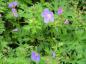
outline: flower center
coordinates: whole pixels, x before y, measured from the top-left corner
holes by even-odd
[[[38,57],[38,54],[36,52],[36,57]]]
[[[47,14],[48,18],[51,18],[51,14]]]

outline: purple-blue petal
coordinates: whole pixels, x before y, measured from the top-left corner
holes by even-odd
[[[43,17],[45,17],[47,13],[48,14],[49,13],[49,9],[47,8],[45,9],[44,10],[41,15]]]
[[[52,22],[54,22],[54,17],[53,17],[49,20]]]
[[[11,3],[7,6],[10,8],[12,8],[13,4]]]
[[[11,8],[16,7],[18,3],[16,2],[12,2],[10,3],[9,3],[8,7]]]
[[[59,8],[58,11],[58,15],[61,15],[63,12],[62,8]]]
[[[13,5],[16,6],[17,6],[18,3],[17,2],[13,2]]]
[[[15,8],[13,8],[11,9],[13,13],[17,12]]]
[[[40,55],[37,55],[35,59],[36,59],[37,62],[41,61],[40,60]]]
[[[40,55],[35,52],[32,52],[31,57],[32,60],[36,62],[39,62],[40,60]]]
[[[15,17],[18,17],[17,10],[14,8],[12,8],[12,12]]]
[[[49,22],[49,18],[44,18],[44,22],[47,23]]]

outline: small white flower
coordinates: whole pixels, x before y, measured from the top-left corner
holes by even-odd
[[[18,28],[16,28],[11,31],[16,32],[18,31]]]
[[[52,57],[55,58],[56,56],[56,54],[53,50],[52,52]]]
[[[1,13],[0,16],[1,17],[2,17]]]
[[[64,24],[69,24],[69,22],[67,18],[64,22]]]

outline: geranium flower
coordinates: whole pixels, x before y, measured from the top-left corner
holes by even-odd
[[[15,8],[16,7],[18,3],[16,2],[13,2],[9,3],[8,7],[11,8]]]
[[[63,9],[60,7],[57,12],[59,16],[60,15],[63,13]]]
[[[18,17],[17,10],[14,8],[12,8],[12,12],[15,17]]]
[[[34,52],[32,52],[31,57],[32,60],[36,62],[39,62],[40,60],[40,55],[38,53]]]
[[[44,19],[45,24],[46,23],[55,21],[54,20],[54,16],[53,12],[49,11],[49,9],[48,8],[44,9],[44,10],[41,15]]]

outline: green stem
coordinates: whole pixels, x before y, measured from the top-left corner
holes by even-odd
[[[39,64],[37,61],[36,64]]]

